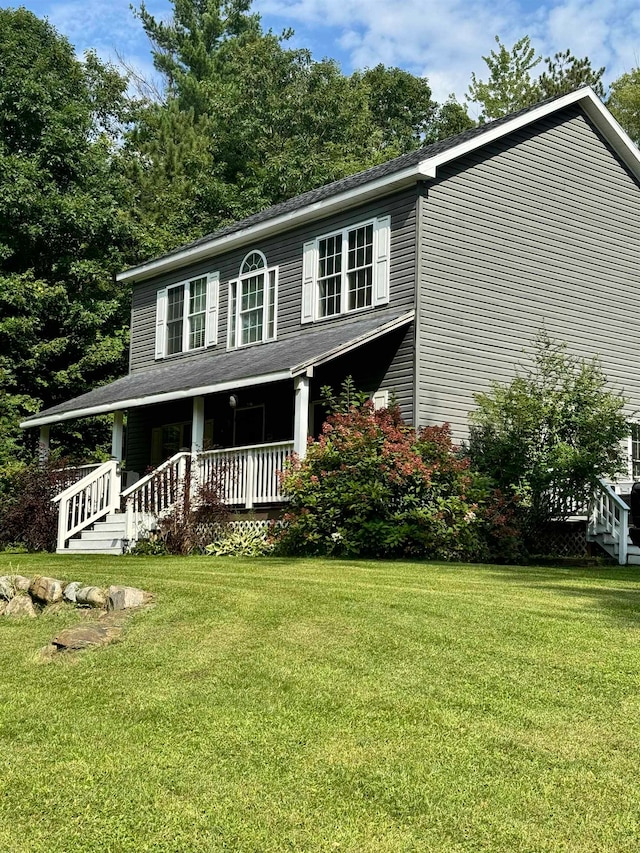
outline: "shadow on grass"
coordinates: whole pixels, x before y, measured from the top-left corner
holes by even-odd
[[[593,567],[552,567],[526,566],[522,567],[504,566],[491,567],[491,571],[506,581],[511,581],[525,587],[592,601],[592,605],[617,620],[640,625],[640,567],[624,567],[614,565]]]

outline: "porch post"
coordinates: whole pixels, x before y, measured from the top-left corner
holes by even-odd
[[[111,457],[119,462],[122,462],[123,442],[123,411],[116,411],[114,414],[112,429],[112,434]]]
[[[38,445],[38,459],[40,464],[44,464],[48,460],[50,444],[50,425],[40,426],[40,431]]]
[[[295,399],[294,422],[294,451],[299,457],[303,458],[306,454],[307,441],[309,432],[309,412],[310,378],[306,375],[302,375],[294,378]]]
[[[204,397],[198,396],[193,398],[192,431],[192,436],[191,453],[201,453],[204,445]]]

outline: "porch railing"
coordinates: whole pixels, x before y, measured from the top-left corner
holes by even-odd
[[[617,547],[617,553],[618,563],[622,565],[626,564],[629,532],[629,507],[609,485],[600,479],[598,489],[594,497],[589,519],[588,530],[588,536],[594,539],[599,533],[611,538],[611,543]]]
[[[95,468],[52,499],[59,504],[57,550],[65,550],[69,539],[107,514],[118,509],[120,504],[120,488],[121,476],[119,463],[113,459]]]
[[[283,500],[278,474],[284,467],[286,458],[293,452],[293,442],[280,442],[266,445],[254,445],[202,452],[197,456],[198,472],[197,478],[199,483],[217,485],[221,490],[226,504],[233,506],[242,505],[251,509],[256,504],[277,502]]]
[[[293,442],[280,442],[266,445],[255,445],[209,451],[196,454],[185,452],[178,453],[122,493],[126,518],[126,538],[130,541],[137,539],[141,531],[151,529],[162,514],[170,510],[178,500],[190,495],[196,496],[197,487],[211,485],[219,491],[224,504],[251,508],[257,504],[274,503],[283,500],[278,473],[284,469],[285,460],[293,452]]]

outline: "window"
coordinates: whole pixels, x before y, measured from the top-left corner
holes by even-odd
[[[156,323],[156,359],[213,345],[217,342],[217,332],[218,290],[219,274],[213,273],[169,286],[160,290],[157,296]]]
[[[192,421],[184,421],[153,428],[151,435],[151,466],[156,467],[164,461],[170,458],[184,448],[190,450],[192,441]],[[213,442],[213,420],[206,420],[204,426],[204,449],[211,447]]]
[[[302,322],[309,322],[388,303],[389,299],[389,261],[390,217],[382,217],[320,237],[304,246]]]
[[[253,251],[246,256],[240,268],[239,278],[229,283],[229,304],[228,345],[229,349],[275,339],[276,335],[276,308],[277,268],[267,268],[266,258],[261,252]]]

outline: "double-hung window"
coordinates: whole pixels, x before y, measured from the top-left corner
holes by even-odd
[[[389,261],[390,217],[380,217],[320,237],[304,245],[302,322],[309,322],[389,303]]]
[[[212,273],[175,284],[162,289],[157,293],[155,358],[157,359],[214,345],[217,341],[217,324],[219,277],[218,273]]]
[[[277,268],[268,268],[265,256],[261,252],[253,251],[246,256],[240,268],[240,276],[229,284],[228,349],[276,339]]]

